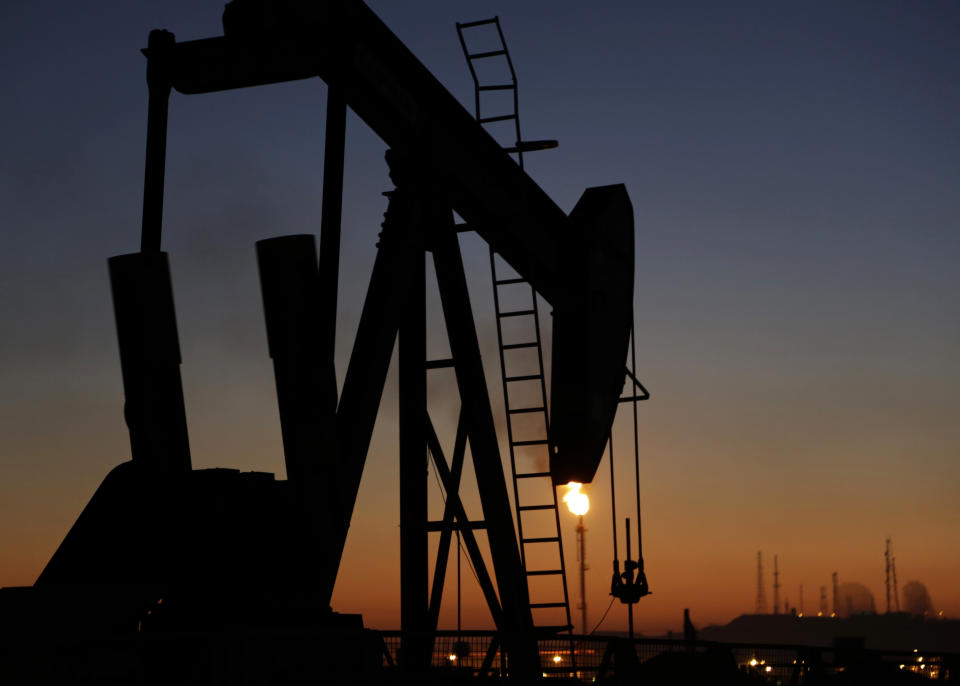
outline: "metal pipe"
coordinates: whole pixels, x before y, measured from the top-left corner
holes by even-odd
[[[147,55],[148,111],[141,244],[141,252],[160,252],[161,242],[168,110],[171,81],[167,69],[169,56],[176,43],[175,35],[165,30],[154,30],[149,33]]]
[[[333,358],[318,354],[321,324],[316,317],[319,296],[315,240],[312,235],[291,235],[259,241],[256,245],[269,351],[273,364],[287,477],[307,531],[307,540],[302,541],[306,562],[311,568],[309,574],[321,588],[332,587],[336,576],[324,563],[332,539],[343,518],[342,505],[337,497],[320,497],[325,483],[340,483],[335,432],[336,390]]]
[[[143,252],[111,257],[108,262],[115,315],[125,399],[124,414],[130,436],[132,460],[165,471],[190,471],[191,463],[180,368],[181,361],[167,254],[162,252]]]
[[[587,635],[587,607],[585,593],[585,572],[587,568],[585,560],[585,530],[583,515],[579,515],[578,524],[576,529],[577,537],[579,568],[579,581],[581,620],[581,633]]]
[[[328,90],[325,142],[320,241],[319,246],[319,308],[317,314],[321,327],[321,332],[319,352],[321,359],[333,359],[335,350],[342,202],[346,117],[347,106],[339,86],[331,85]]]
[[[630,520],[629,517],[625,520],[626,554],[627,564],[629,565],[632,560],[631,547]],[[627,602],[629,639],[633,640],[634,636],[633,602]],[[627,572],[631,571],[628,566]]]
[[[322,324],[316,317],[319,297],[315,240],[312,235],[302,234],[257,241],[256,247],[267,332],[269,354],[273,360],[287,473],[290,481],[319,487],[321,479],[318,461],[330,462],[323,471],[327,478],[331,478],[330,469],[337,470],[332,435],[336,398],[332,356],[325,358],[317,354]]]

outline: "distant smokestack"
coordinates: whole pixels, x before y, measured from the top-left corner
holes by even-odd
[[[900,612],[900,603],[898,591],[897,580],[896,565],[895,563],[897,558],[893,557],[891,559],[891,566],[893,586],[893,592],[895,603],[896,612]]]
[[[885,580],[886,602],[886,613],[890,613],[891,609],[891,576],[890,553],[891,538],[887,537],[884,555],[885,559]]]
[[[774,582],[773,586],[774,596],[773,601],[774,613],[775,615],[779,613],[779,590],[780,586],[779,581],[778,560],[778,556],[774,554]]]
[[[757,585],[756,608],[756,614],[766,614],[767,609],[763,578],[762,554],[759,550],[757,553]]]
[[[838,603],[838,576],[837,572],[833,572],[832,575],[833,597],[833,616],[840,616],[840,609]]]

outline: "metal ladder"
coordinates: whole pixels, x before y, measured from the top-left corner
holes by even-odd
[[[543,637],[572,631],[557,494],[547,466],[518,470],[518,459],[529,460],[531,451],[542,452],[542,465],[548,465],[548,414],[537,294],[528,281],[513,274],[503,274],[509,268],[502,264],[498,270],[498,257],[491,248],[490,257],[501,373],[521,558],[529,589],[534,579],[545,582],[559,578],[561,590],[545,593],[547,599],[534,601],[532,592],[530,606],[538,633]],[[523,152],[557,147],[555,141],[523,141],[520,133],[516,76],[497,16],[490,19],[456,24],[459,37],[475,87],[475,118],[484,126],[501,122],[513,122],[514,143],[502,146],[506,152],[516,155],[518,164],[523,168]],[[478,60],[504,60],[509,71],[509,80],[482,85],[474,65]],[[512,91],[512,111],[484,114],[481,108],[483,95],[497,91]],[[506,320],[528,323],[523,341],[504,343],[504,324]],[[511,391],[523,385],[538,386],[533,404],[518,407],[511,399]],[[492,49],[470,53],[464,31],[472,30],[471,37],[484,30],[487,40],[493,38]],[[517,436],[522,431],[514,424],[518,416],[536,416],[534,436]],[[504,310],[503,291],[511,288],[522,294],[523,305]],[[528,361],[525,369],[518,369],[520,361],[508,359],[523,351],[535,352],[535,360]],[[545,567],[530,569],[531,550],[539,545],[532,557],[555,560]],[[548,612],[561,617],[560,623],[537,622]],[[529,491],[528,486],[536,486],[542,497],[537,501]],[[543,496],[544,485],[553,496],[547,502]],[[535,522],[537,512],[547,516]]]

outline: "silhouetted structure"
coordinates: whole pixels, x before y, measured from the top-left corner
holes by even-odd
[[[933,606],[931,598],[925,585],[918,581],[909,581],[904,586],[903,594],[905,611],[911,615],[918,616],[926,616],[933,613]]]
[[[591,481],[604,450],[623,387],[632,322],[634,233],[631,203],[623,185],[589,188],[567,216],[360,0],[268,3],[262,0],[233,0],[223,12],[223,36],[179,43],[169,31],[151,31],[147,49],[148,118],[141,250],[109,260],[132,458],[108,475],[33,587],[0,596],[1,615],[36,629],[37,645],[65,621],[77,634],[133,640],[143,633],[159,647],[176,636],[177,648],[158,650],[168,666],[157,670],[143,652],[139,662],[152,682],[191,681],[252,641],[262,660],[251,679],[309,680],[319,654],[294,654],[298,637],[323,638],[319,657],[337,657],[334,680],[362,680],[371,648],[359,617],[339,616],[329,606],[393,349],[398,343],[402,666],[416,672],[429,666],[447,561],[443,544],[428,594],[428,533],[460,531],[475,568],[514,678],[534,678],[542,673],[536,638],[457,235],[474,230],[554,308],[549,469],[552,484]],[[311,236],[287,236],[260,241],[257,250],[270,355],[273,361],[288,481],[230,470],[192,470],[180,372],[180,356],[167,254],[161,248],[168,100],[172,90],[188,95],[318,77],[329,83],[320,255]],[[348,106],[384,140],[392,182],[376,258],[345,380],[339,398],[333,369],[345,112]],[[456,442],[448,462],[427,413],[427,369],[453,368],[462,404]],[[432,256],[451,353],[450,359],[426,360],[425,269]],[[469,439],[484,521],[469,522],[458,494]],[[442,521],[427,521],[427,459],[432,459],[443,482],[447,507]],[[494,569],[491,577],[472,532],[485,529]],[[271,674],[269,664],[282,661],[299,666],[288,675]],[[322,483],[336,483],[329,498],[316,497]],[[237,675],[223,672],[213,683],[231,682]],[[454,209],[467,223],[455,226]]]
[[[891,560],[891,565],[893,585],[893,594],[895,602],[895,608],[897,612],[900,612],[900,600],[899,596],[897,579],[896,566],[896,559],[894,556]]]
[[[773,576],[774,580],[773,587],[773,614],[775,615],[779,613],[779,590],[780,586],[779,579],[778,560],[778,556],[774,554],[774,569]]]
[[[886,545],[884,554],[885,564],[885,581],[886,603],[886,611],[887,613],[891,612],[891,557],[890,548],[891,540],[888,536],[886,540]]]
[[[861,583],[852,581],[846,581],[839,584],[838,589],[839,596],[841,599],[841,611],[838,616],[848,617],[856,613],[872,613],[876,612],[876,603],[873,594],[868,587]]]
[[[757,551],[757,585],[756,608],[756,614],[766,614],[767,610],[766,605],[766,600],[763,577],[762,556],[762,551]]]
[[[960,654],[960,620],[928,619],[903,613],[863,613],[848,617],[820,617],[809,615],[803,617],[786,615],[741,615],[725,625],[701,627],[698,634],[701,640],[746,644],[757,642],[761,643],[827,647],[832,646],[837,638],[858,637],[862,639],[866,648],[872,650],[898,650],[909,652],[914,650]]]
[[[688,608],[684,608],[683,626],[684,640],[690,642],[697,640],[697,632],[690,618],[690,612]]]
[[[838,576],[837,572],[832,572],[832,614],[835,616],[840,616],[840,609],[838,603],[839,599],[838,592]]]

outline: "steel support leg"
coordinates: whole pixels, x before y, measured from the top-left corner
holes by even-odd
[[[412,258],[406,268],[407,286],[399,332],[399,431],[401,627],[401,666],[408,671],[419,671],[429,667],[431,642],[429,630],[427,500],[427,446],[424,419],[427,407],[426,371],[425,367],[426,351],[425,263],[421,227],[411,224],[420,218],[414,214],[402,220],[411,223],[401,227]]]
[[[321,323],[320,358],[334,360],[335,347],[340,244],[344,154],[347,105],[338,86],[329,86],[328,91],[324,159],[323,185],[319,255],[319,308],[316,314]],[[334,406],[336,402],[336,389],[334,385]]]
[[[334,429],[336,402],[336,389],[332,354],[324,356],[320,343],[324,323],[317,318],[319,294],[315,240],[312,235],[292,235],[259,241],[256,246],[267,331],[268,349],[273,360],[287,477],[306,525],[307,539],[302,541],[310,565],[314,567],[310,573],[320,588],[331,586],[335,580],[318,578],[329,573],[320,558],[329,547],[331,529],[336,530],[341,516],[340,505],[335,498],[321,497],[326,483],[340,483]]]
[[[510,658],[510,674],[519,679],[539,677],[540,672],[539,657],[533,626],[526,581],[519,553],[499,448],[459,246],[451,217],[448,225],[437,227],[431,237],[436,273],[462,404],[467,418],[471,449],[504,619],[503,641]]]
[[[392,232],[385,226],[380,242],[337,410],[336,429],[342,480],[337,489],[341,511],[339,530],[335,532],[328,553],[327,564],[334,579],[339,567],[384,386],[398,332],[401,308],[405,298],[407,257],[402,243],[392,237]],[[322,590],[328,603],[333,591],[332,585]]]

